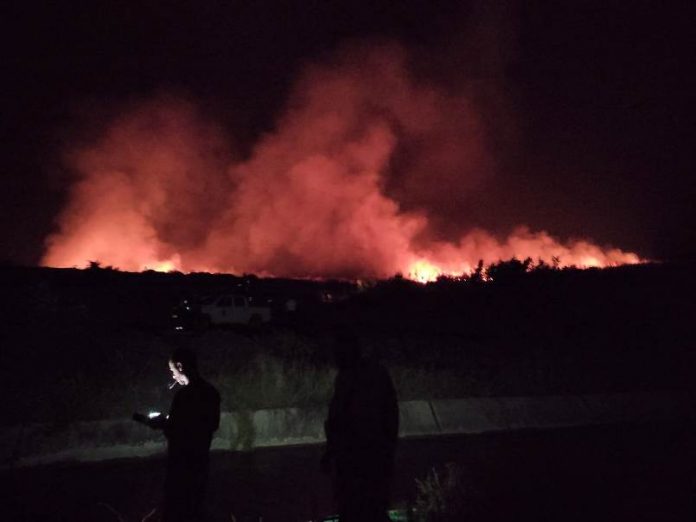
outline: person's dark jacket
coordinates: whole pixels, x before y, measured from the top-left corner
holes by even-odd
[[[220,412],[220,395],[214,387],[199,377],[192,379],[189,384],[180,388],[175,395],[170,410],[169,415],[163,425],[163,430],[168,442],[168,452],[171,459],[183,455],[193,456],[207,454],[209,450],[213,433],[219,428]]]

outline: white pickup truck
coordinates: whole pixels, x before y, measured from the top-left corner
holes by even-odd
[[[270,306],[257,304],[247,297],[242,295],[234,294],[228,294],[205,299],[201,303],[200,311],[205,320],[211,325],[239,325],[260,326],[261,324],[270,322],[271,318],[271,310]]]

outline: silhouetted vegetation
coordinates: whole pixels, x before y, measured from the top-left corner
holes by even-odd
[[[3,318],[2,377],[9,399],[2,404],[3,424],[48,420],[60,422],[84,418],[128,416],[134,408],[165,407],[169,401],[166,367],[161,366],[174,345],[188,345],[199,352],[202,366],[222,394],[224,410],[326,404],[334,375],[327,352],[331,333],[336,325],[351,325],[362,339],[365,347],[388,366],[401,399],[487,395],[516,395],[681,388],[693,386],[694,338],[690,322],[694,315],[694,270],[689,266],[647,265],[583,271],[515,260],[486,267],[481,265],[471,277],[442,278],[425,286],[402,278],[364,283],[300,281],[207,274],[128,273],[99,267],[82,270],[3,268],[0,273],[4,293],[0,310]],[[170,319],[171,308],[184,298],[224,292],[265,295],[279,308],[289,296],[297,301],[297,313],[279,324],[257,331],[215,329],[195,332],[174,332]]]
[[[417,495],[414,512],[416,522],[456,522],[468,519],[466,511],[468,498],[464,491],[463,476],[463,470],[454,463],[448,463],[441,468],[432,468],[424,479],[416,479]]]

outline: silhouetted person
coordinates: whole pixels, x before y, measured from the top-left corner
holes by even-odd
[[[208,472],[209,452],[213,433],[218,429],[220,414],[220,395],[213,386],[201,378],[198,372],[194,353],[187,349],[176,349],[169,361],[169,368],[175,381],[181,386],[174,396],[168,416],[160,415],[154,418],[148,418],[139,414],[134,414],[134,419],[144,423],[154,429],[162,429],[167,439],[168,445],[167,469],[165,482],[163,520],[167,522],[175,521],[179,522],[201,520],[203,504]]]
[[[362,356],[357,339],[349,334],[341,334],[335,340],[335,358],[338,370],[325,428],[327,442],[326,451],[322,459],[322,469],[327,472],[335,470],[334,490],[341,522],[378,522],[388,521],[389,490],[393,470],[395,449],[398,433],[399,416],[396,395],[390,376],[382,365]]]

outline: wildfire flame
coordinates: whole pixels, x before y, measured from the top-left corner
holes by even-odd
[[[476,192],[477,179],[493,169],[481,117],[467,95],[454,96],[434,86],[417,83],[409,74],[402,50],[388,47],[338,58],[332,65],[310,67],[298,83],[274,131],[260,138],[247,158],[237,159],[229,151],[229,139],[222,130],[201,117],[191,103],[173,98],[156,99],[131,109],[115,120],[90,145],[67,152],[68,167],[79,175],[70,192],[70,201],[59,217],[59,231],[48,238],[43,265],[62,267],[84,266],[90,259],[125,270],[208,271],[303,277],[390,277],[397,273],[425,283],[443,275],[469,274],[481,259],[487,264],[512,258],[557,261],[560,266],[599,267],[641,262],[636,254],[613,248],[601,248],[586,240],[562,242],[545,232],[518,227],[503,241],[482,230],[469,230],[450,240],[430,239],[434,221],[431,216],[441,211],[442,201]],[[411,203],[406,211],[401,201],[407,197]],[[395,157],[409,160],[395,165]]]
[[[460,275],[458,274],[443,274],[443,270],[425,260],[419,260],[410,265],[407,273],[409,279],[423,283],[433,281],[442,275]]]
[[[161,272],[168,272],[175,271],[180,269],[180,263],[170,260],[161,262],[157,262],[152,266],[145,265],[143,268],[145,270],[151,270]]]

